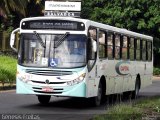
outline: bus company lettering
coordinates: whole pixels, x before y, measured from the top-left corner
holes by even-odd
[[[71,12],[58,12],[49,11],[45,12],[45,15],[52,16],[66,17],[73,17],[77,15],[77,13]]]
[[[54,25],[54,23],[49,22],[45,23],[47,22],[43,22],[43,25]]]
[[[123,62],[118,62],[115,67],[116,72],[120,75],[128,75],[130,68],[129,70],[130,62],[126,61],[121,61]]]
[[[59,25],[66,26],[73,26],[75,24],[71,23],[66,23],[68,22],[64,23],[55,23],[55,25]]]
[[[52,25],[57,26],[73,26],[75,24],[71,23],[66,23],[68,22],[60,23],[48,23],[50,22],[46,23],[44,21],[43,25],[50,25],[54,26]]]
[[[74,8],[77,6],[73,5],[69,5],[69,4],[67,5],[63,4],[65,5],[61,4],[49,4],[49,7],[60,7],[71,8],[69,7]]]
[[[50,1],[46,1],[45,4],[45,10],[49,10],[60,11],[81,11],[81,2],[60,2]]]
[[[120,66],[120,71],[129,71],[129,66],[123,65],[125,66]]]

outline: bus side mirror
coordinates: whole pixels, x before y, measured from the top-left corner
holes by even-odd
[[[16,37],[15,37],[17,32],[21,29],[18,28],[14,30],[13,30],[10,36],[10,46],[16,53],[17,51],[16,47],[15,49],[14,46],[14,45]]]

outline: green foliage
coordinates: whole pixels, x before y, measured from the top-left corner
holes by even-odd
[[[25,10],[27,6],[28,0],[1,0],[0,9],[0,16],[4,16],[2,17],[7,18],[10,13],[11,15],[11,11],[17,11],[24,15],[25,15],[26,11],[27,10]]]
[[[160,75],[160,68],[154,68],[153,71],[153,75]]]
[[[159,11],[160,1],[158,0],[151,1],[149,0],[137,0],[139,1],[133,0],[84,0],[82,3],[82,18],[85,18],[90,19],[95,21],[100,22],[114,26],[127,29],[130,30],[144,34],[146,34],[154,37],[154,57],[160,56],[160,49],[159,51],[160,46],[159,41],[160,43],[160,35],[159,37],[160,31],[160,9]],[[160,64],[159,62],[155,60],[154,63],[155,66],[160,66]]]
[[[8,15],[8,18],[6,20],[2,20],[2,23],[0,23],[0,31],[7,31],[8,33],[12,33],[11,32],[13,29],[13,24],[14,16],[12,15]]]
[[[7,29],[7,33],[11,33],[12,32],[14,28],[11,26],[10,25]]]
[[[16,27],[18,27],[21,19],[25,17],[36,16],[42,15],[42,11],[44,4],[43,5],[42,4],[42,0],[1,0],[0,5],[0,31],[6,30],[9,29],[7,28],[11,26]],[[44,0],[43,2],[44,3]]]
[[[142,112],[140,108],[134,107],[130,105],[120,104],[122,105],[117,105],[112,108],[109,109],[106,115],[101,115],[94,118],[94,120],[141,120],[142,118]]]
[[[158,112],[157,109],[158,108],[160,108],[160,97],[157,97],[153,98],[147,98],[144,100],[140,100],[134,107],[144,108],[145,109],[149,108],[156,112]]]
[[[4,86],[4,83],[8,83],[13,84],[11,83],[15,82],[16,78],[16,65],[17,61],[16,63],[17,60],[15,58],[7,56],[2,56],[1,54],[0,59],[0,64],[1,62],[0,67],[0,81]]]
[[[5,26],[2,22],[0,25],[0,31],[3,31],[5,27]]]
[[[150,117],[154,119],[153,117],[155,117],[155,119],[160,112],[160,97],[153,97],[155,98],[150,98],[137,101],[136,103],[132,105],[133,104],[123,104],[117,105],[109,109],[105,115],[100,115],[95,117],[93,120],[139,120],[146,119],[146,120],[150,119]]]
[[[99,0],[87,1],[85,0],[83,4],[81,5],[84,5],[82,9],[83,9],[82,17],[88,17],[88,19],[91,19],[96,21],[101,22],[115,26],[120,27],[126,28],[131,30],[140,32],[145,33],[150,35],[155,36],[153,31],[150,30],[153,30],[159,33],[159,26],[157,30],[157,25],[159,25],[160,21],[160,13],[159,9],[160,3],[159,1],[155,1],[141,0],[137,1],[133,0],[111,0],[113,1]],[[90,15],[85,15],[89,13],[86,11],[89,11]],[[86,7],[87,5],[87,9]],[[155,29],[156,27],[156,31]]]

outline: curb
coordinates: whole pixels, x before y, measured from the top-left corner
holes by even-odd
[[[11,90],[16,89],[16,85],[12,85],[14,86],[3,86],[5,87],[0,86],[0,91],[9,90]]]

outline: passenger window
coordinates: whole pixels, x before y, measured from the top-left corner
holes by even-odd
[[[141,50],[140,45],[141,47],[140,43],[140,39],[137,39],[136,42],[136,60],[141,60],[141,56],[140,52]]]
[[[146,54],[147,56],[146,47],[146,41],[144,39],[142,42],[142,60],[145,61],[146,61]]]
[[[152,59],[152,42],[147,42],[147,51],[148,57],[148,61],[151,61]]]
[[[96,41],[97,41],[97,30],[94,28],[90,28],[89,31],[90,38]]]
[[[115,34],[115,59],[120,59],[120,35],[119,34]]]
[[[91,41],[98,41],[97,40],[97,32],[96,28],[90,28],[89,31],[89,36],[91,39],[92,40],[90,41],[91,43],[88,43],[88,48],[89,46],[88,51],[88,58],[91,60],[95,60],[96,58],[96,53],[97,52],[93,51],[93,47],[92,42]]]
[[[105,32],[101,31],[99,33],[99,58],[105,58],[106,56],[106,46],[105,42],[106,40],[105,36]]]
[[[107,54],[108,52],[107,56],[108,54],[108,59],[113,59],[113,33],[109,32],[108,34],[107,32]]]
[[[129,47],[129,54],[130,60],[134,60],[134,58],[135,60],[134,55],[135,57],[134,52],[135,49],[134,44],[135,46],[134,41],[135,41],[134,38],[130,38],[130,40],[129,44],[130,42]]]
[[[87,57],[88,61],[87,66],[89,71],[91,71],[91,70],[93,67],[96,59],[97,53],[94,49],[94,47],[93,43],[96,43],[97,39],[97,29],[93,27],[94,28],[90,27],[88,33],[89,36],[87,36],[91,39],[88,40],[87,49]]]
[[[123,36],[122,45],[122,59],[124,60],[128,59],[127,58],[128,52],[127,54],[128,50],[128,37],[127,36]]]

